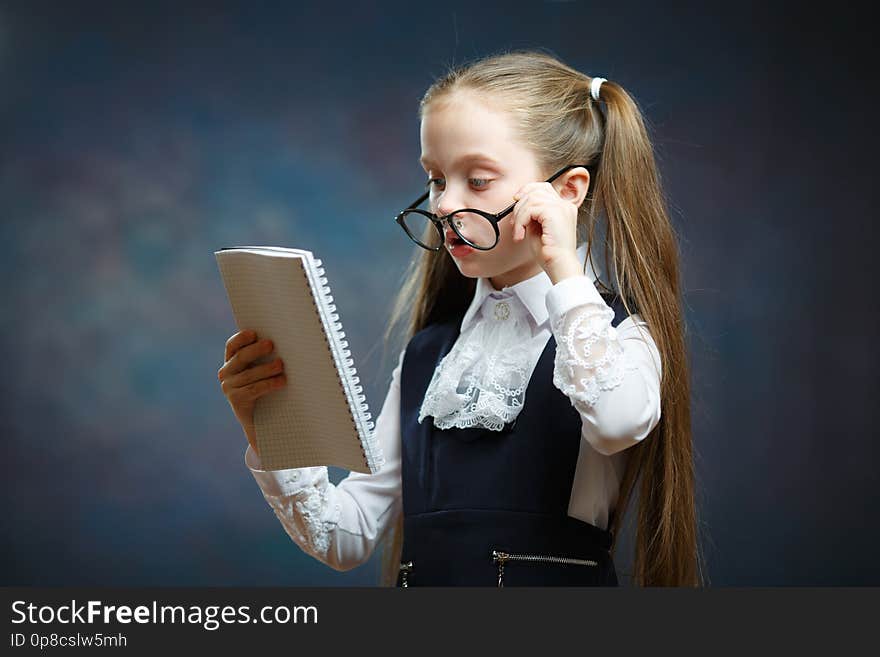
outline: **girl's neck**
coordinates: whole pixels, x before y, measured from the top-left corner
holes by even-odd
[[[541,272],[543,270],[536,262],[532,261],[524,264],[507,272],[488,278],[489,282],[496,290],[500,290],[506,287],[510,287],[518,283],[528,279]]]

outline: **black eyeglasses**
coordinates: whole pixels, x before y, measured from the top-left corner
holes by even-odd
[[[448,222],[458,237],[468,245],[479,250],[489,250],[495,247],[499,239],[500,234],[497,223],[514,209],[515,203],[495,214],[472,208],[467,208],[450,213],[442,217],[438,217],[430,211],[417,208],[430,196],[430,189],[397,215],[395,220],[415,243],[428,250],[438,251],[445,242],[444,222]],[[549,183],[570,169],[577,167],[585,167],[592,173],[592,167],[582,164],[572,164],[562,168],[545,181]]]

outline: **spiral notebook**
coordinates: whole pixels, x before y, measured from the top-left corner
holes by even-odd
[[[283,361],[287,384],[257,399],[254,414],[256,441],[263,467],[268,470],[324,465],[331,465],[362,473],[375,473],[385,461],[374,433],[374,427],[322,263],[309,250],[268,246],[239,246],[223,248],[214,252],[238,330],[254,329],[260,339],[272,339],[274,347],[273,353],[255,360],[257,365],[280,357]]]

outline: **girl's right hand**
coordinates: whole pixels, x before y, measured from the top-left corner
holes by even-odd
[[[274,346],[270,340],[257,340],[256,332],[252,330],[242,330],[232,335],[226,342],[224,364],[218,371],[218,378],[221,382],[221,387],[252,448],[258,455],[253,417],[256,400],[263,395],[283,387],[286,383],[286,377],[283,371],[283,363],[280,358],[258,365],[253,365],[254,360],[272,353]]]

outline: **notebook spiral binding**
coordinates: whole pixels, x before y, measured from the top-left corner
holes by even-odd
[[[361,448],[370,471],[375,474],[385,461],[374,431],[375,426],[354,364],[339,316],[321,260],[310,255],[302,260],[308,269],[307,278],[313,291],[313,296],[319,303],[318,313],[324,325],[325,335],[333,339],[328,339],[328,346],[337,366],[337,372],[341,373],[340,382],[350,407],[356,430],[361,438]]]

